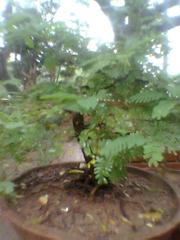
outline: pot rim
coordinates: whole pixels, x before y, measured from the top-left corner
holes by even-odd
[[[73,234],[73,236],[58,229],[54,229],[49,227],[47,227],[40,225],[32,225],[26,222],[24,222],[23,218],[14,211],[9,207],[8,206],[6,199],[2,197],[0,197],[0,214],[6,219],[17,229],[21,229],[21,231],[26,232],[30,234],[35,235],[43,239],[43,237],[50,240],[62,240],[66,239],[79,240],[79,235],[77,235]],[[132,166],[128,166],[128,171],[133,172],[135,172],[135,174],[140,174],[145,177],[150,179],[154,178],[165,185],[169,190],[174,197],[176,203],[176,207],[177,211],[174,215],[171,220],[156,228],[155,233],[151,232],[148,238],[143,239],[143,240],[154,239],[162,237],[162,236],[170,233],[176,229],[179,226],[180,222],[180,203],[176,192],[173,186],[162,177],[159,176],[153,173],[141,169],[137,167]],[[79,166],[79,163],[59,163],[61,164],[45,165],[47,166],[36,167],[26,171],[18,177],[12,180],[14,181],[16,180],[24,177],[35,170],[39,170],[44,169],[51,167],[68,166]]]
[[[143,169],[141,168],[145,169],[149,169],[152,170],[161,169],[168,172],[176,173],[180,173],[180,161],[171,161],[173,162],[169,161],[171,162],[164,162],[159,165],[158,168],[154,167],[150,167],[149,168],[148,163],[144,162],[131,162],[129,166],[137,167]]]
[[[180,162],[167,162],[163,165],[163,169],[170,172],[175,173],[180,173]]]

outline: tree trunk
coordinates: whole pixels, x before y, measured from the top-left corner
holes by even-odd
[[[120,36],[127,30],[126,28],[128,28],[128,33],[129,32],[129,27],[131,32],[131,26],[126,26],[125,22],[126,16],[127,18],[126,6],[129,2],[130,4],[132,0],[128,0],[124,1],[126,2],[124,7],[115,7],[111,5],[111,1],[109,0],[95,0],[99,5],[104,14],[109,17],[110,21],[111,22],[115,37],[115,42],[117,42],[118,41]],[[155,5],[154,9],[146,9],[146,11],[142,11],[142,8],[138,10],[142,12],[142,16],[152,16],[155,14],[159,13],[163,13],[169,9],[171,7],[177,6],[180,4],[180,0],[164,0],[164,2],[160,4]],[[174,17],[169,17],[166,21],[161,23],[157,26],[155,28],[156,31],[165,32],[175,27],[180,26],[180,16],[176,16]]]
[[[0,52],[0,80],[7,80],[9,78],[7,68],[7,55],[4,49],[3,48]]]

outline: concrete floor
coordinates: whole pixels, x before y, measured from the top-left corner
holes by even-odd
[[[6,222],[2,221],[1,217],[0,220],[0,240],[23,240],[23,239],[19,237],[10,225]]]

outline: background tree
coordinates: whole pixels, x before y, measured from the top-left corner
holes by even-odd
[[[179,0],[164,0],[161,4],[157,4],[153,6],[151,5],[149,0],[144,1],[140,0],[132,1],[134,0],[125,0],[124,3],[125,3],[123,7],[116,7],[111,3],[114,1],[106,0],[95,0],[99,5],[104,13],[108,16],[110,20],[115,34],[115,37],[118,41],[118,35],[123,33],[127,33],[129,34],[136,30],[137,26],[141,29],[145,30],[148,25],[159,31],[166,31],[170,29],[180,25],[180,16],[172,17],[167,18],[167,17],[164,18],[165,13],[170,7],[179,6],[180,2]],[[126,22],[128,18],[128,23]],[[132,11],[127,11],[130,10]]]
[[[24,87],[27,88],[35,84],[43,72],[44,75],[46,69],[47,75],[51,81],[57,80],[59,76],[71,76],[74,72],[77,61],[86,49],[87,42],[79,35],[77,30],[67,28],[64,23],[56,22],[53,21],[54,15],[58,8],[58,4],[52,1],[47,1],[41,4],[40,9],[32,8],[25,8],[20,6],[12,1],[11,6],[13,5],[13,13],[12,11],[8,13],[8,18],[4,18],[4,39],[5,47],[9,53],[14,54],[13,71],[16,78],[22,79]]]
[[[5,50],[6,49],[2,48],[0,50],[0,80],[5,80],[9,78],[8,75],[7,66],[6,62],[7,60],[7,56],[5,52]]]

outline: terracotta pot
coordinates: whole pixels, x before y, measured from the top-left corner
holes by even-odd
[[[180,240],[180,228],[176,230],[172,236],[172,240]]]
[[[179,199],[179,203],[180,201],[180,162],[166,162],[166,164],[165,162],[163,166],[164,173],[163,173],[165,178],[166,177],[167,177],[171,183],[171,184],[175,185],[175,190],[177,191]],[[180,238],[180,222],[179,225],[173,236],[173,240],[179,240]]]
[[[26,240],[67,240],[65,239],[80,240],[79,236],[73,235],[73,236],[68,233],[63,232],[59,230],[55,230],[51,228],[40,226],[35,225],[30,225],[23,220],[18,214],[9,207],[8,203],[5,198],[0,198],[0,212],[3,217],[10,222],[17,232],[21,236]],[[172,186],[171,186],[162,178],[152,173],[133,167],[129,167],[128,170],[131,173],[137,174],[150,180],[151,181],[155,180],[167,188],[172,198],[175,203],[176,208],[176,212],[172,218],[171,221],[166,223],[162,225],[157,226],[156,231],[155,229],[153,233],[153,228],[148,238],[146,236],[140,239],[135,237],[133,240],[169,240],[174,230],[180,222],[180,207],[178,198]],[[23,174],[18,178],[13,181],[16,181],[27,176],[34,171],[43,169],[47,169],[52,166],[47,166],[43,167],[35,168]],[[54,165],[54,168],[62,166],[77,166],[77,164],[69,164],[60,164]]]
[[[165,170],[171,172],[179,174],[178,173],[180,174],[180,161],[178,162],[165,162],[162,166]]]
[[[171,153],[165,153],[164,156],[164,162],[168,163],[169,162],[178,162],[176,163],[180,162],[180,152],[177,152],[176,155]],[[141,162],[147,164],[144,162],[146,162],[144,158],[143,157],[139,157],[132,160],[133,163],[137,163]]]
[[[153,167],[149,167],[147,163],[144,161],[137,161],[133,162],[129,165],[133,166],[143,169],[152,170],[163,169],[161,170],[165,169],[163,170],[176,173],[180,173],[180,161],[178,162],[172,162],[174,161],[170,162],[172,161],[168,162],[169,161],[164,162],[161,164],[160,164],[158,168]]]
[[[150,171],[158,173],[161,177],[165,178],[171,185],[176,192],[180,203],[180,162],[173,162],[173,158],[171,154],[171,160],[169,161],[167,161],[161,164],[160,167],[156,168],[149,168],[147,163],[143,162],[139,162],[131,163],[131,165],[142,169],[150,170]],[[179,240],[180,238],[180,222],[172,237],[172,240]]]
[[[164,157],[167,162],[174,162],[178,161],[176,162],[180,161],[180,152],[177,152],[176,156],[175,154],[167,153],[165,155],[165,157]]]

